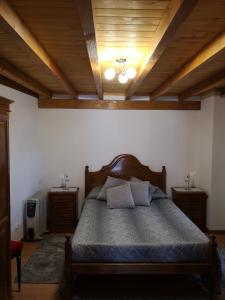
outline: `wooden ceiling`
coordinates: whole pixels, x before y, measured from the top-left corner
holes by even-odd
[[[120,0],[0,0],[0,83],[17,89],[40,98],[39,107],[95,108],[130,109],[200,109],[200,104],[188,99],[214,89],[220,89],[224,95],[225,82],[225,0]],[[126,57],[128,66],[136,67],[137,76],[126,84],[120,84],[116,78],[110,81],[105,79],[104,74],[107,67],[117,67],[116,60],[120,57]],[[160,96],[170,95],[178,97],[178,103],[167,104],[158,100]],[[127,99],[120,103],[103,100],[105,95],[109,95],[113,101],[119,95]],[[133,101],[138,96],[149,96],[150,101]],[[78,100],[80,95],[85,95],[86,100]],[[58,97],[63,100],[53,100]]]

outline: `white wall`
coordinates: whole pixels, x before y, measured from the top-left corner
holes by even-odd
[[[211,209],[213,229],[218,230],[225,229],[225,99],[217,95],[215,98],[214,116],[213,137],[213,146],[212,169],[212,202]]]
[[[84,165],[89,165],[91,169],[96,170],[105,164],[109,163],[112,158],[121,153],[131,153],[138,157],[140,161],[156,170],[160,170],[162,165],[167,166],[167,189],[170,194],[170,186],[183,186],[185,174],[191,171],[196,171],[195,184],[203,188],[208,194],[207,226],[212,230],[225,230],[225,141],[224,137],[225,125],[225,103],[224,99],[213,93],[202,98],[202,111],[120,111],[98,110],[51,110],[43,109],[39,111],[40,121],[41,171],[42,185],[45,189],[60,183],[58,174],[65,172],[69,174],[72,184],[81,187],[80,202],[83,198],[84,184]]]
[[[199,131],[200,143],[199,170],[200,186],[206,190],[208,195],[208,227],[212,230],[225,230],[225,116],[225,99],[215,93],[207,96],[202,99],[202,108],[199,123],[200,133]]]
[[[40,177],[40,169],[39,148],[37,136],[38,124],[38,109],[36,99],[32,97],[6,87],[0,85],[0,95],[16,102],[11,105],[10,124],[10,174],[11,196],[11,225],[12,239],[20,239],[23,235],[23,219],[22,215],[23,211],[23,201],[39,189]]]
[[[201,110],[198,127],[199,131],[199,140],[200,144],[199,145],[200,149],[199,154],[199,186],[205,190],[208,194],[207,205],[207,222],[210,229],[213,223],[212,214],[212,209],[213,205],[212,200],[212,168],[213,146],[213,133],[214,117],[215,95],[211,94],[206,96],[202,99]]]
[[[82,199],[84,187],[84,171],[85,165],[89,165],[91,169],[96,170],[105,164],[109,163],[116,155],[124,153],[134,154],[143,163],[149,165],[155,170],[161,170],[162,164],[167,167],[168,178],[167,183],[168,190],[170,193],[170,186],[184,185],[184,178],[187,172],[195,170],[198,165],[197,161],[199,157],[199,137],[198,126],[200,111],[148,111],[82,110],[54,110],[43,109],[39,110],[40,124],[41,170],[42,186],[46,188],[59,184],[59,178],[58,174],[64,172],[68,173],[71,179],[71,184],[81,187],[80,200]],[[198,183],[198,175],[196,179]]]
[[[37,191],[41,187],[46,189],[59,184],[59,174],[64,172],[68,173],[71,179],[71,184],[81,187],[80,203],[83,199],[84,185],[84,165],[89,165],[92,170],[97,170],[103,165],[109,163],[116,155],[124,153],[134,154],[143,163],[151,166],[153,170],[160,170],[162,165],[167,166],[167,187],[169,194],[171,186],[180,186],[184,184],[184,176],[191,171],[196,171],[195,183],[205,189],[209,195],[208,204],[208,228],[213,229],[225,229],[225,220],[224,216],[225,208],[225,141],[224,137],[225,123],[224,113],[225,109],[225,103],[224,99],[212,94],[207,96],[202,100],[202,111],[153,111],[77,110],[52,110],[44,109],[38,110],[36,99],[0,85],[0,95],[15,101],[11,106],[10,125],[11,205],[12,238],[18,239],[22,237],[22,211],[23,201]]]

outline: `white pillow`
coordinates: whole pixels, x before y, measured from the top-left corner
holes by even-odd
[[[156,185],[151,184],[150,180],[149,182],[148,180],[149,184],[150,193],[153,193],[159,188],[155,186]],[[144,182],[140,179],[135,177],[131,177],[130,180],[130,182]]]
[[[131,184],[127,183],[123,185],[121,185],[116,187],[108,188],[106,194],[107,192],[107,207],[112,209],[119,208],[134,208],[135,206],[134,200],[132,196],[130,185]]]
[[[106,190],[109,188],[118,186],[123,184],[126,183],[126,180],[120,179],[122,178],[117,178],[109,176],[108,176],[98,195],[97,198],[99,200],[106,200]]]
[[[150,202],[152,198],[152,200],[161,199],[167,199],[168,197],[160,188],[154,185],[149,182],[149,194],[151,198],[150,200]],[[131,177],[130,180],[130,182],[141,182],[143,181],[135,177]]]
[[[132,182],[142,182],[142,180],[136,177],[131,177],[130,180]]]
[[[131,190],[135,205],[138,206],[150,206],[150,203],[152,199],[151,195],[149,191],[149,182],[147,181],[142,181],[138,182],[138,181],[136,182],[129,182],[131,189]]]

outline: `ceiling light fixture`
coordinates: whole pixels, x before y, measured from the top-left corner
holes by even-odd
[[[108,80],[112,80],[115,76],[115,70],[112,68],[108,68],[107,70],[106,68],[105,74],[105,78]]]
[[[119,82],[122,84],[126,84],[127,83],[129,78],[128,77],[126,73],[121,73],[118,78]]]
[[[109,80],[113,80],[117,72],[118,74],[119,72],[118,80],[121,84],[125,84],[127,83],[129,79],[134,79],[137,73],[135,68],[133,67],[131,67],[127,68],[126,63],[127,63],[127,59],[125,57],[121,57],[116,59],[116,66],[109,68],[106,69],[104,74],[106,79]]]
[[[127,74],[129,78],[130,79],[134,79],[136,75],[136,69],[133,67],[131,67],[127,69]]]

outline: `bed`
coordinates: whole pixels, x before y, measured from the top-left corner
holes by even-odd
[[[152,202],[150,207],[135,207],[135,209],[125,209],[115,210],[107,209],[106,203],[92,196],[87,198],[76,230],[73,237],[66,236],[65,251],[65,271],[67,286],[67,296],[71,299],[72,279],[74,275],[85,274],[188,274],[196,273],[207,275],[209,279],[209,297],[213,300],[217,269],[216,246],[215,237],[207,237],[177,208],[173,202],[166,197],[160,198]],[[163,166],[161,172],[154,172],[148,167],[141,164],[134,156],[126,154],[117,156],[110,164],[95,172],[90,172],[87,166],[85,170],[85,195],[87,196],[93,189],[102,185],[108,176],[116,177],[128,180],[132,177],[136,177],[142,180],[147,180],[166,193],[166,170]]]

